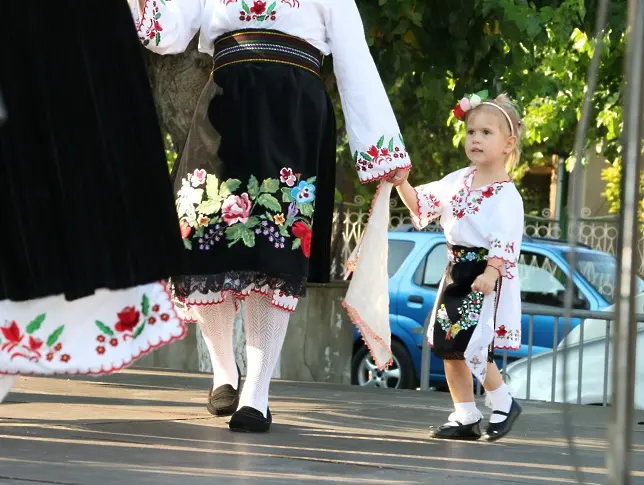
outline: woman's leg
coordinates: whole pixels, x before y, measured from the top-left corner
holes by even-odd
[[[275,307],[267,296],[254,293],[245,298],[245,315],[244,322],[247,346],[247,374],[245,384],[240,399],[239,408],[250,407],[260,412],[267,419],[268,397],[271,378],[280,355],[287,329],[291,312]]]
[[[215,304],[197,305],[192,307],[205,342],[210,354],[213,370],[213,385],[214,389],[226,384],[231,385],[235,390],[238,386],[238,374],[233,345],[233,331],[236,308],[232,298],[229,294],[222,303]]]

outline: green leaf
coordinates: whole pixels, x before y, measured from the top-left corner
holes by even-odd
[[[221,184],[220,189],[220,198],[224,199],[236,191],[241,185],[241,181],[237,179],[229,179]]]
[[[247,228],[253,228],[260,224],[261,220],[261,216],[251,216],[247,222],[246,225]]]
[[[111,337],[115,335],[112,329],[103,323],[97,320],[95,323],[99,330],[106,335]]]
[[[476,93],[481,99],[483,101],[484,101],[488,98],[489,94],[488,90],[483,90]]]
[[[206,180],[206,194],[208,199],[217,200],[219,199],[219,181],[216,175],[208,174]]]
[[[279,227],[279,229],[280,235],[286,237],[286,238],[290,238],[290,235],[288,231],[288,227],[285,225],[283,225]]]
[[[250,176],[248,187],[248,193],[251,199],[253,199],[253,200],[259,195],[260,191],[259,183],[257,178],[253,175]]]
[[[384,136],[385,135],[381,136],[376,145],[377,148],[380,149],[381,149],[384,143]]]
[[[242,0],[242,7],[245,12],[250,15],[251,13],[249,8],[245,1],[246,0]]]
[[[405,144],[402,134],[400,134],[398,135],[400,140],[404,147]]]
[[[242,234],[242,240],[245,246],[250,247],[254,247],[255,245],[255,234],[252,230],[248,229],[246,229]]]
[[[287,187],[284,187],[280,190],[282,190],[282,199],[284,203],[289,203],[294,201],[295,200],[292,196],[291,193],[292,189]]]
[[[267,16],[271,14],[276,7],[277,2],[273,2],[268,8],[266,14]]]
[[[305,204],[300,204],[297,206],[300,211],[301,214],[306,217],[310,217],[312,216],[314,212],[314,208],[312,204],[310,203],[303,203]]]
[[[394,138],[391,138],[388,145],[388,149],[390,153],[394,152],[395,148],[394,143]]]
[[[265,20],[266,16],[265,15],[261,15],[257,17],[257,21],[261,21],[260,22]]]
[[[143,331],[145,327],[145,323],[143,323],[137,327],[133,334],[133,339],[135,339],[139,337]]]
[[[301,239],[298,238],[293,241],[291,248],[293,250],[300,248],[301,244]]]
[[[183,243],[185,248],[188,250],[192,250],[192,241],[189,239],[183,239]]]
[[[46,318],[46,313],[39,315],[31,322],[30,322],[26,328],[26,333],[31,334],[40,329],[42,324]]]
[[[358,160],[358,156],[359,152],[356,150],[353,155],[353,160],[355,164]]]
[[[157,32],[155,38],[156,46],[159,46],[161,38],[160,34],[161,33]]]
[[[270,194],[277,192],[279,189],[279,181],[275,179],[267,179],[263,181],[261,186],[260,191],[264,193],[272,193]]]
[[[201,214],[206,215],[212,215],[220,211],[221,205],[221,200],[208,200],[201,203],[196,207],[196,211]]]
[[[227,238],[230,242],[229,247],[233,244],[240,240],[245,229],[244,225],[240,223],[236,223],[226,229],[225,233]]]
[[[313,185],[315,184],[317,177],[313,176],[306,180],[307,183]]]
[[[148,316],[149,315],[150,305],[150,301],[147,295],[144,294],[142,300],[142,312],[144,316]]]
[[[199,227],[201,228],[196,229],[194,233],[194,237],[199,238],[203,237],[205,228],[203,227]]]
[[[277,199],[273,196],[269,194],[261,194],[257,200],[257,203],[275,212],[280,212],[282,209],[281,205]]]
[[[60,337],[63,332],[64,328],[64,325],[60,325],[48,338],[46,344],[49,347],[51,347],[56,344],[56,343]]]
[[[161,13],[160,12],[155,15],[155,19],[157,20],[161,17]]]
[[[372,161],[373,160],[371,156],[367,153],[365,152],[361,152],[360,154],[364,159],[368,161]]]

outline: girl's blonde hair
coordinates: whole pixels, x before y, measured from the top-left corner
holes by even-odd
[[[519,163],[521,154],[521,141],[524,125],[519,114],[518,107],[505,92],[493,99],[489,99],[482,103],[474,109],[469,111],[466,115],[465,122],[473,112],[485,108],[495,113],[503,118],[505,122],[510,121],[512,125],[510,132],[513,132],[517,140],[514,151],[508,155],[505,166],[508,173]],[[495,108],[485,104],[486,103],[494,104],[503,110],[509,116],[507,118]]]

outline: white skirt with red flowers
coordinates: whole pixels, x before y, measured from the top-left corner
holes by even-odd
[[[98,290],[94,295],[68,302],[63,296],[54,296],[22,302],[14,302],[6,300],[0,302],[0,374],[42,374],[95,375],[111,373],[122,369],[138,358],[161,346],[182,338],[186,332],[184,324],[175,311],[165,284],[158,282],[116,291]]]

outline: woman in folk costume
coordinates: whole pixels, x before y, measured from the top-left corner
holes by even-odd
[[[455,109],[455,116],[466,123],[465,152],[472,165],[448,175],[440,181],[414,188],[407,182],[398,185],[398,192],[411,212],[414,225],[418,228],[424,227],[432,220],[439,218],[448,242],[449,265],[440,286],[429,329],[428,338],[436,356],[444,360],[446,376],[455,407],[447,423],[431,431],[432,437],[452,439],[477,439],[481,437],[480,424],[482,416],[474,401],[472,374],[481,382],[486,391],[488,404],[493,410],[483,438],[492,442],[506,435],[521,412],[518,402],[512,398],[493,359],[493,349],[518,349],[521,344],[521,304],[517,265],[523,230],[523,205],[521,196],[506,171],[518,161],[520,153],[518,144],[522,126],[516,107],[505,94],[488,101],[486,91],[462,99]]]
[[[117,1],[109,7],[88,1],[81,10],[75,0],[56,1],[3,2],[0,15],[0,89],[3,95],[5,120],[0,125],[0,225],[3,229],[0,256],[0,401],[5,397],[18,375],[84,374],[97,375],[120,370],[151,350],[182,337],[186,333],[162,281],[176,270],[183,254],[162,140],[133,22],[126,1]],[[46,47],[37,33],[47,33]]]
[[[186,250],[187,270],[173,281],[173,290],[199,324],[212,358],[214,378],[207,409],[216,416],[233,415],[228,426],[235,431],[268,432],[272,419],[268,404],[269,382],[282,347],[290,315],[305,292],[311,256],[311,280],[328,281],[333,204],[336,136],[333,107],[319,75],[323,57],[332,53],[350,141],[360,182],[370,182],[405,172],[411,165],[394,115],[365,40],[361,19],[354,0],[139,0],[132,3],[141,41],[148,49],[161,54],[181,53],[200,29],[200,51],[213,55],[213,74],[199,100],[193,123],[175,174],[178,213]],[[233,351],[233,324],[239,301],[246,300],[244,321],[247,343],[247,377],[242,393]]]

